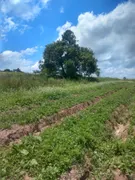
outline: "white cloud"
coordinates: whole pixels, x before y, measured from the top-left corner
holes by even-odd
[[[91,48],[94,50],[96,56],[99,61],[99,66],[101,69],[101,74],[104,76],[116,76],[121,77],[126,76],[131,77],[135,77],[135,49],[134,51],[135,43],[135,19],[134,21],[135,13],[135,1],[128,1],[128,2],[120,4],[111,12],[107,14],[102,14],[96,15],[92,12],[87,12],[79,15],[78,22],[76,26],[72,26],[70,22],[66,22],[63,26],[56,28],[59,33],[59,39],[65,30],[70,29],[74,32],[80,45]]]
[[[38,60],[31,68],[32,71],[40,70],[39,67],[40,63],[39,65],[39,62]],[[44,62],[44,61],[43,57],[40,61],[43,62]],[[43,48],[41,45],[40,48]]]
[[[59,31],[59,35],[58,39],[61,39],[62,34],[68,29],[71,29],[72,27],[72,23],[67,21],[63,26],[59,26],[57,29],[58,33]]]
[[[47,5],[50,0],[38,0],[38,2],[35,0],[1,0],[0,8],[0,12],[6,15],[12,14],[11,15],[22,19],[27,21],[32,20],[39,14],[42,9],[47,7]]]
[[[0,33],[0,38],[1,40],[4,36],[5,39],[6,33],[8,33],[9,31],[13,31],[17,29],[18,25],[16,22],[14,22],[12,17],[7,17],[9,18],[5,17],[3,22],[4,23],[0,24],[0,30],[1,28]]]
[[[0,7],[0,12],[1,12],[6,15],[11,15],[15,17],[17,17],[23,20],[30,21],[28,20],[33,20],[39,13],[41,9],[38,5],[35,4],[33,5],[32,6],[30,2],[22,1],[18,1],[18,3],[15,3],[12,1],[7,2],[7,1],[8,0],[4,1]]]
[[[40,0],[41,3],[45,6],[47,6],[47,3],[51,0]]]
[[[36,45],[35,47],[24,49],[26,50],[22,50],[18,52],[19,51],[15,51],[7,50],[1,53],[0,54],[0,69],[3,70],[7,68],[12,69],[20,68],[23,71],[28,72],[32,72],[33,68],[33,62],[30,58],[33,54],[37,52],[38,48]]]
[[[0,12],[2,16],[1,15],[0,30],[0,36],[1,38],[6,37],[6,34],[12,30],[17,30],[15,29],[19,28],[19,31],[22,35],[27,29],[28,31],[29,27],[24,21],[28,21],[33,20],[39,15],[42,9],[47,8],[48,2],[51,0],[0,0]],[[17,22],[19,23],[16,23]]]
[[[19,31],[21,35],[25,33],[24,32],[32,28],[33,27],[28,26],[30,25],[24,24],[22,25],[20,25]]]
[[[37,62],[31,67],[32,71],[39,70],[39,61]]]
[[[9,18],[5,18],[4,25],[5,23],[5,29],[7,29],[9,31],[17,28],[17,24],[12,20],[14,18],[11,17],[7,17]]]
[[[64,7],[61,7],[60,9],[60,13],[64,13]]]
[[[28,21],[31,20],[35,19],[36,16],[39,15],[39,14],[41,10],[41,8],[37,5],[32,6],[32,7],[29,5],[25,6],[27,7],[24,6],[25,11],[22,9],[21,8],[19,12],[17,12],[17,16],[24,20]]]
[[[32,48],[28,48],[19,52],[23,55],[32,55],[36,52],[37,52],[38,47],[36,46]]]
[[[0,39],[4,40],[2,39],[6,40],[6,36],[8,32],[17,30],[18,31],[19,31],[21,35],[24,34],[25,31],[30,29],[33,28],[26,24],[19,24],[19,23],[14,21],[13,17],[9,17],[7,18],[8,17],[4,18],[1,24],[0,25]]]

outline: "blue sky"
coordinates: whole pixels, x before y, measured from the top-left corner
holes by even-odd
[[[71,29],[75,34],[81,46],[89,47],[93,49],[96,57],[99,61],[99,66],[101,69],[101,76],[135,77],[135,65],[134,52],[135,41],[133,37],[135,33],[135,21],[133,17],[135,17],[135,1],[111,0],[93,0],[95,1],[87,0],[1,0],[0,7],[0,69],[10,68],[13,69],[18,67],[25,71],[31,72],[32,70],[37,69],[38,61],[42,59],[42,55],[45,45],[61,37],[61,34],[67,29]],[[113,46],[116,42],[116,47]]]

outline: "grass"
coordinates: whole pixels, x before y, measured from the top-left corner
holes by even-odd
[[[95,97],[100,96],[110,91],[118,90],[119,89],[123,87],[127,87],[129,85],[125,83],[119,83],[121,84],[113,82],[111,83],[101,82],[103,83],[98,83],[94,84],[90,83],[84,84],[69,84],[69,83],[62,87],[42,87],[36,88],[29,90],[21,90],[1,93],[0,96],[0,128],[7,128],[16,123],[19,124],[24,124],[36,122],[45,117],[53,114],[58,112],[63,109],[71,107],[74,105],[81,103],[86,101],[93,100]]]
[[[91,166],[90,179],[95,178],[95,180],[99,180],[104,179],[109,180],[113,179],[113,172],[115,169],[119,169],[131,179],[133,179],[132,175],[135,173],[135,120],[135,86],[133,81],[122,81],[117,79],[101,78],[96,82],[90,82],[86,80],[73,81],[69,80],[49,79],[39,75],[19,73],[4,73],[0,72],[0,129],[5,128],[9,128],[14,124],[27,124],[37,122],[41,119],[58,112],[63,109],[68,108],[80,103],[92,100],[96,97],[105,95],[108,92],[116,92],[111,95],[105,97],[96,104],[72,116],[63,119],[63,122],[59,125],[51,127],[44,131],[38,136],[30,135],[22,139],[21,144],[15,144],[12,146],[4,147],[0,147],[0,179],[5,180],[5,179],[22,180],[26,174],[38,180],[54,180],[59,178],[62,174],[70,169],[74,165],[81,165],[85,164],[85,156],[87,155],[90,159]],[[124,142],[120,139],[114,136],[112,128],[108,128],[107,123],[112,116],[113,112],[123,103],[129,110],[132,115],[127,140]]]
[[[17,90],[22,89],[30,89],[38,87],[51,86],[63,86],[61,85],[65,84],[65,80],[62,80],[50,78],[48,79],[41,75],[29,74],[25,73],[11,72],[0,72],[0,92],[5,91]]]
[[[38,75],[34,74],[21,73],[15,72],[0,72],[0,92],[2,92],[22,89],[26,89],[26,90],[39,87],[46,87],[50,86],[61,87],[66,84],[79,84],[80,82],[84,84],[87,83],[85,84],[89,83],[89,80],[85,79],[83,79],[76,81],[67,80],[63,79],[59,79],[47,78],[43,75],[41,74]],[[101,82],[113,81],[117,81],[119,79],[113,78],[90,78],[90,81]]]
[[[134,162],[135,152],[135,138],[133,135],[124,143],[119,139],[115,138],[110,130],[106,128],[106,124],[114,110],[122,104],[130,106],[131,102],[133,102],[135,97],[134,93],[135,87],[133,83],[126,83],[126,85],[118,83],[119,86],[112,84],[108,86],[104,85],[96,95],[100,95],[113,88],[116,89],[122,86],[127,87],[120,90],[114,94],[102,100],[97,104],[73,116],[66,118],[62,124],[58,126],[50,128],[45,131],[39,136],[35,137],[31,135],[24,138],[21,144],[17,145],[13,145],[13,147],[7,151],[1,150],[1,159],[0,164],[1,174],[1,179],[23,179],[24,175],[27,174],[31,177],[33,177],[38,180],[46,179],[47,180],[54,180],[58,178],[62,173],[66,171],[70,168],[75,164],[83,163],[85,154],[89,153],[91,158],[92,168],[91,173],[97,180],[106,177],[106,179],[112,179],[112,174],[111,170],[118,168],[130,176],[134,172],[135,166]],[[95,95],[98,89],[94,89]]]

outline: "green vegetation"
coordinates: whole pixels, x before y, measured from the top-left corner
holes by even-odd
[[[29,74],[25,73],[13,72],[0,72],[0,92],[11,91],[23,89],[29,89],[46,86],[62,86],[65,82],[65,80],[55,79],[52,78],[48,79],[41,74],[42,75]]]
[[[135,166],[134,162],[135,152],[135,137],[133,133],[134,125],[135,111],[133,103],[135,99],[135,88],[134,83],[124,82],[112,82],[89,84],[81,84],[66,83],[61,87],[49,87],[39,88],[27,91],[28,90],[6,93],[2,94],[3,99],[1,99],[0,106],[2,112],[6,112],[2,119],[6,117],[1,126],[4,126],[4,122],[8,121],[8,125],[14,123],[12,116],[17,116],[15,122],[19,123],[24,121],[26,123],[35,121],[35,119],[38,115],[37,121],[41,114],[46,116],[54,113],[66,107],[70,107],[78,103],[94,99],[94,97],[104,95],[106,92],[118,90],[115,93],[102,99],[100,102],[80,112],[73,116],[65,118],[61,124],[50,128],[41,133],[39,136],[30,136],[23,138],[21,144],[15,145],[9,149],[1,148],[1,156],[0,165],[1,173],[0,175],[1,179],[22,179],[27,174],[31,177],[41,180],[43,179],[50,180],[56,179],[63,173],[69,170],[74,164],[84,164],[84,155],[88,154],[90,158],[92,168],[90,173],[96,180],[105,178],[111,180],[113,174],[113,170],[118,168],[119,169],[130,177],[134,172]],[[121,104],[123,104],[131,109],[132,115],[132,121],[129,136],[125,142],[115,137],[111,128],[108,128],[107,123],[110,119],[112,114]],[[11,116],[10,121],[8,114],[6,118],[7,111],[19,107],[30,107],[33,105],[41,105],[30,112],[30,116],[27,110],[17,115],[17,112]],[[7,96],[7,102],[2,100]],[[36,115],[33,115],[34,111]]]
[[[21,144],[15,144],[12,146],[0,146],[0,179],[12,179],[19,180],[24,179],[25,174],[38,180],[54,180],[59,178],[63,173],[68,171],[73,165],[77,165],[81,167],[85,164],[85,156],[87,155],[91,164],[89,178],[92,179],[93,177],[97,180],[104,179],[109,180],[113,179],[113,172],[115,169],[119,169],[131,179],[133,179],[135,164],[134,162],[135,152],[135,88],[134,81],[122,80],[106,78],[98,78],[96,82],[91,82],[87,79],[83,78],[77,81],[71,81],[71,80],[47,78],[42,74],[27,74],[20,72],[0,72],[0,129],[10,128],[13,124],[27,124],[37,122],[62,110],[84,102],[92,101],[97,97],[104,97],[96,104],[94,104],[86,109],[71,116],[64,118],[60,125],[50,127],[37,136],[30,135],[22,139]],[[111,123],[117,125],[117,123],[125,124],[130,121],[126,142],[114,135],[114,127],[111,127]],[[113,114],[120,105],[124,105],[128,111],[132,116],[127,119],[123,117],[119,118],[122,114],[121,109],[114,114],[118,117],[112,118]],[[107,122],[111,122],[109,127]],[[112,92],[106,96],[103,95]]]
[[[82,78],[76,81],[70,80],[61,79],[47,78],[44,73],[36,74],[31,74],[15,72],[0,72],[0,92],[11,91],[21,90],[23,89],[27,90],[40,87],[62,87],[69,84],[70,85],[72,84],[73,86],[81,83],[82,84],[87,84],[91,82],[98,82],[115,81],[119,79],[111,78]]]
[[[48,85],[48,87],[40,87],[28,90],[24,89],[21,89],[17,91],[4,92],[0,94],[0,128],[4,128],[9,127],[14,124],[23,124],[30,123],[38,121],[42,118],[51,115],[60,111],[61,110],[86,101],[93,100],[95,97],[100,96],[110,91],[116,90],[128,85],[124,83],[119,84],[114,82],[110,83],[108,83],[104,82],[92,84],[93,83],[83,83],[68,81],[62,84],[61,87],[57,87],[57,85],[53,86],[52,87]]]
[[[62,40],[59,40],[46,46],[43,57],[44,61],[42,62],[41,60],[40,65],[41,71],[47,74],[47,76],[55,77],[58,76],[65,78],[76,79],[76,78],[85,77],[89,77],[92,75],[90,74],[95,74],[99,77],[100,71],[97,66],[97,61],[92,50],[88,48],[80,47],[77,43],[76,38],[74,34],[71,30],[67,30],[62,36]]]

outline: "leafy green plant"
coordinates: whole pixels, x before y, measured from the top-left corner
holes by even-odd
[[[94,105],[79,113],[75,116],[67,117],[61,125],[48,129],[42,133],[39,137],[31,136],[33,135],[24,138],[21,144],[15,145],[7,152],[2,151],[1,156],[0,166],[2,170],[1,177],[4,178],[10,177],[10,179],[21,179],[26,174],[37,179],[48,179],[46,180],[56,179],[64,172],[73,166],[71,165],[77,164],[83,162],[84,156],[86,152],[90,152],[91,156],[92,168],[92,173],[97,179],[101,179],[106,176],[108,179],[112,177],[111,170],[115,168],[119,168],[123,171],[130,174],[134,168],[134,163],[133,159],[135,154],[134,147],[134,139],[129,140],[124,144],[119,140],[113,137],[111,132],[106,130],[106,123],[109,118],[111,113],[121,104],[129,104],[131,103],[134,90],[134,85],[128,85],[127,89],[124,88],[112,95],[101,100],[98,104]],[[131,169],[131,172],[128,170]]]

